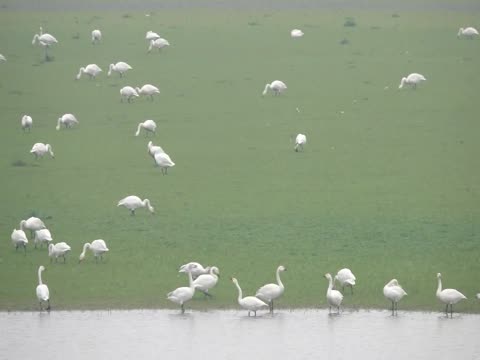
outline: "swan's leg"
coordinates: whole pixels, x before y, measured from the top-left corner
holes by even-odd
[[[248,317],[250,317],[250,309],[248,312]]]
[[[329,306],[329,314],[331,314],[331,306]]]
[[[446,308],[445,312],[446,310],[446,314],[448,317],[448,311],[449,305],[447,302]]]
[[[23,243],[24,251],[24,255],[26,255],[27,248],[25,243],[24,245]]]
[[[254,316],[256,317],[257,316],[256,311],[255,309],[254,311]]]
[[[39,303],[40,307],[40,311],[43,311],[42,301],[40,299]]]
[[[274,310],[274,305],[273,300],[271,300],[270,305],[270,313],[273,314]]]
[[[351,295],[353,295],[353,285],[350,285],[351,291]],[[303,151],[303,148],[302,149]]]
[[[66,262],[66,258],[65,253],[63,256],[64,260],[64,265]]]
[[[130,212],[131,210],[131,216],[134,216],[135,214],[135,209],[131,209]]]
[[[50,263],[52,263],[53,259],[54,258],[50,257]]]
[[[48,304],[46,310],[49,311],[50,311],[51,308],[49,299],[48,298],[47,303]]]
[[[394,301],[392,301],[392,317],[394,314]]]
[[[185,312],[184,304],[182,302],[181,307],[181,313],[184,314]]]

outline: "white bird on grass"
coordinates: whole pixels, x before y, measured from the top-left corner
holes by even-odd
[[[19,225],[21,230],[25,231],[26,230],[30,230],[31,232],[32,237],[34,233],[34,231],[39,230],[46,228],[46,227],[42,220],[36,217],[31,217],[26,220],[21,220]]]
[[[92,44],[95,44],[101,41],[102,37],[102,34],[100,30],[96,29],[91,32],[91,38]]]
[[[304,36],[304,34],[302,30],[298,29],[294,29],[292,30],[291,31],[291,37],[294,38],[299,38]]]
[[[77,81],[78,80],[80,79],[82,74],[85,74],[89,76],[91,78],[89,79],[94,79],[102,70],[98,65],[94,64],[90,64],[85,67],[81,67],[76,77]]]
[[[328,274],[325,274],[325,278],[329,281],[329,286],[328,286],[326,295],[327,301],[329,305],[329,311],[331,314],[331,310],[332,306],[337,308],[337,313],[340,313],[340,308],[343,298],[343,296],[341,292],[337,290],[333,290],[333,282],[332,277],[330,273],[326,273]]]
[[[30,151],[30,153],[34,154],[36,159],[41,158],[47,153],[49,153],[52,158],[55,158],[52,148],[50,144],[36,143],[35,143]]]
[[[270,306],[265,303],[265,302],[254,296],[249,296],[243,297],[242,290],[236,278],[232,278],[232,282],[234,283],[238,290],[238,304],[243,308],[247,310],[248,310],[248,316],[250,316],[250,313],[253,312],[255,317],[257,311],[263,308],[266,308]]]
[[[35,232],[34,239],[35,248],[37,248],[37,244],[40,244],[40,247],[43,247],[43,243],[47,243],[48,245],[52,240],[53,242],[52,236],[49,230],[45,228],[45,229],[36,230]]]
[[[438,281],[438,285],[436,293],[436,297],[447,306],[445,312],[448,317],[448,310],[450,305],[450,314],[453,318],[453,305],[459,302],[464,299],[467,299],[466,296],[461,293],[455,289],[443,289],[442,291],[441,273],[438,273],[437,276]]]
[[[135,215],[135,213],[136,209],[141,208],[147,208],[153,215],[154,211],[154,208],[150,203],[149,199],[146,199],[142,200],[137,196],[132,195],[126,197],[118,202],[117,206],[122,206],[130,210],[131,214],[131,215]]]
[[[75,125],[79,123],[75,116],[73,114],[67,113],[58,118],[57,123],[56,130],[60,130],[60,129],[62,125],[66,128],[70,128],[74,125]]]
[[[270,89],[271,90],[274,92],[274,95],[278,95],[285,91],[287,88],[286,84],[283,82],[279,80],[276,80],[269,84],[266,84],[263,92],[262,95],[266,95],[268,90]]]
[[[149,141],[147,145],[148,152],[151,157],[154,158],[155,154],[158,153],[165,153],[165,151],[159,146],[155,146],[152,141]]]
[[[158,152],[154,154],[154,158],[156,163],[161,169],[161,171],[163,175],[167,175],[168,173],[168,168],[175,166],[175,163],[173,162],[168,154],[163,152]]]
[[[385,285],[383,289],[383,293],[386,298],[392,302],[392,315],[395,315],[396,311],[398,314],[398,302],[407,294],[398,282],[397,279],[393,279]]]
[[[79,257],[79,263],[84,260],[86,254],[86,250],[89,249],[91,250],[95,258],[95,260],[98,264],[98,256],[103,262],[103,254],[109,251],[104,240],[100,239],[96,239],[98,240],[95,240],[90,243],[85,243],[83,247],[83,250]]]
[[[28,131],[31,131],[31,126],[32,128],[33,121],[32,117],[28,115],[24,115],[21,120],[21,126],[24,132],[28,129]]]
[[[32,41],[32,46],[33,44],[34,46],[37,41],[45,50],[45,60],[49,62],[50,58],[48,54],[48,48],[54,44],[57,44],[58,42],[56,38],[50,34],[46,33],[42,34],[42,28],[40,28],[40,34],[35,34]]]
[[[342,291],[344,292],[344,290],[345,286],[349,286],[351,288],[351,292],[353,295],[353,286],[355,286],[356,282],[356,278],[355,276],[350,269],[346,268],[345,268],[338,271],[335,277],[335,280],[339,282],[342,287]]]
[[[120,88],[121,101],[122,103],[125,98],[128,102],[131,102],[131,99],[134,97],[139,97],[139,95],[135,89],[133,87],[129,86],[126,86],[121,89]]]
[[[45,269],[43,265],[38,267],[38,285],[36,288],[36,295],[40,305],[40,311],[43,311],[43,303],[47,303],[46,311],[50,311],[51,307],[50,308],[49,294],[49,290],[47,285],[42,283],[42,273]]]
[[[136,87],[136,89],[137,93],[141,96],[149,96],[152,101],[153,101],[153,95],[155,94],[159,94],[160,92],[158,88],[150,84],[146,84],[141,87],[142,88]]]
[[[26,253],[26,247],[28,243],[28,240],[26,235],[24,231],[20,229],[19,230],[15,229],[14,229],[11,235],[11,239],[13,244],[15,246],[16,252],[20,246],[24,248],[25,255]]]
[[[156,129],[157,125],[156,125],[155,121],[151,120],[146,120],[146,121],[139,123],[135,136],[139,136],[141,129],[144,129],[145,131],[145,136],[148,136],[148,133],[152,133],[155,134]]]
[[[113,71],[118,72],[121,78],[127,71],[132,69],[132,67],[128,64],[124,62],[116,62],[118,63],[114,64],[113,63],[109,65],[109,70],[107,74],[107,76],[110,76],[112,72]]]
[[[212,266],[208,274],[203,274],[197,277],[193,282],[193,284],[196,290],[200,290],[202,292],[207,296],[211,296],[213,295],[209,294],[209,290],[215,287],[218,281],[219,275],[220,273],[218,267],[214,266]]]
[[[294,149],[297,153],[301,148],[302,152],[307,141],[306,135],[302,134],[298,134],[295,139],[295,145]]]
[[[477,299],[480,299],[480,293],[477,293],[476,296]]]
[[[274,305],[273,301],[280,297],[284,293],[284,289],[285,289],[280,277],[280,272],[288,270],[283,265],[279,265],[276,271],[276,276],[277,284],[273,283],[267,284],[258,289],[255,296],[269,304],[270,313],[273,314],[274,309]]]
[[[193,279],[195,279],[200,276],[204,274],[208,274],[210,271],[211,266],[205,267],[203,267],[200,263],[196,262],[190,262],[188,263],[180,266],[179,271],[180,272],[184,273],[189,271],[192,275]]]
[[[416,73],[412,73],[407,76],[408,77],[403,77],[399,86],[399,90],[400,89],[404,87],[404,85],[408,85],[412,86],[412,88],[416,89],[418,84],[423,81],[426,81],[426,79],[423,75]]]
[[[478,36],[479,34],[479,33],[476,28],[470,27],[466,27],[468,28],[460,28],[457,34],[458,37],[463,36],[464,36],[470,39],[473,39],[474,36]]]
[[[191,272],[187,272],[189,283],[189,287],[180,287],[171,292],[167,294],[167,299],[177,304],[181,305],[181,313],[183,314],[185,311],[184,304],[193,298],[195,292],[195,288],[194,286]]]
[[[71,248],[67,243],[63,242],[58,242],[60,243],[54,244],[50,243],[48,249],[50,260],[51,263],[55,257],[55,262],[57,262],[59,256],[64,258],[64,264],[66,261],[66,255],[71,249]]]
[[[7,60],[4,55],[0,54],[0,61],[2,62],[6,62]]]
[[[159,52],[165,47],[170,46],[170,44],[167,39],[159,38],[157,39],[153,40],[150,40],[150,44],[148,50],[149,53],[153,48],[155,48],[159,50]]]
[[[161,38],[159,37],[161,36],[156,33],[152,31],[147,31],[145,38],[148,41],[155,40]]]

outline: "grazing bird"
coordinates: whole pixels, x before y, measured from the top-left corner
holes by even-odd
[[[250,313],[253,312],[255,317],[257,311],[263,308],[270,307],[265,302],[254,296],[249,296],[243,297],[242,290],[236,278],[231,278],[232,282],[234,283],[238,290],[238,304],[243,308],[247,310],[248,310],[248,316],[250,316]]]
[[[280,277],[280,272],[288,270],[283,265],[279,265],[276,271],[276,276],[277,284],[271,283],[265,285],[258,289],[255,296],[265,302],[269,304],[270,313],[273,314],[274,309],[274,305],[273,301],[280,297],[284,293],[284,289],[285,289]]]
[[[412,86],[412,88],[416,89],[418,84],[423,81],[426,81],[426,79],[423,75],[416,73],[412,73],[407,76],[408,77],[403,77],[399,86],[399,90],[400,89],[404,87],[404,85],[408,85]]]
[[[190,262],[188,263],[180,266],[179,271],[180,272],[190,272],[192,275],[193,279],[195,279],[200,276],[204,274],[208,274],[210,271],[211,266],[205,267],[203,267],[200,263],[196,262]]]
[[[294,149],[297,153],[301,148],[302,152],[307,141],[306,135],[302,134],[298,134],[295,139],[295,145]]]
[[[126,86],[121,89],[120,88],[121,101],[122,103],[124,98],[125,99],[129,102],[131,102],[131,99],[134,97],[139,97],[139,95],[133,87],[130,86]]]
[[[91,32],[91,38],[92,44],[95,44],[101,41],[102,37],[102,34],[100,30],[96,29]]]
[[[49,230],[45,228],[43,229],[37,230],[35,231],[34,240],[35,248],[37,248],[37,244],[40,244],[40,247],[43,247],[43,243],[47,243],[48,245],[52,240],[53,242],[52,236]]]
[[[26,220],[21,220],[21,221],[19,225],[20,229],[24,231],[26,230],[30,230],[32,238],[34,235],[34,231],[40,230],[46,228],[46,227],[42,220],[36,217],[31,217]]]
[[[438,273],[437,276],[438,281],[438,285],[436,293],[436,297],[447,306],[445,312],[448,317],[448,310],[450,305],[450,314],[453,318],[453,305],[459,302],[464,299],[467,299],[466,296],[461,293],[455,289],[443,289],[442,291],[441,273]]]
[[[167,175],[168,173],[168,168],[175,166],[175,163],[173,162],[168,154],[163,152],[158,152],[154,154],[154,158],[156,163],[161,169],[161,171],[163,175]]]
[[[0,61],[2,62],[6,62],[7,60],[5,56],[1,54],[0,55]]]
[[[83,247],[83,250],[79,257],[79,263],[83,261],[85,257],[87,248],[91,250],[95,258],[95,260],[98,264],[98,256],[103,262],[103,254],[109,251],[104,240],[100,239],[96,239],[98,240],[95,240],[90,243],[85,243]]]
[[[398,282],[397,279],[393,279],[385,285],[383,289],[383,293],[386,298],[392,302],[392,315],[395,315],[395,312],[399,313],[398,312],[398,302],[407,294]]]
[[[262,95],[266,95],[269,89],[273,91],[275,96],[280,94],[286,90],[287,88],[286,84],[283,82],[279,80],[276,80],[269,84],[266,84],[263,92]]]
[[[42,264],[38,269],[38,285],[36,288],[36,295],[40,305],[40,311],[43,311],[43,303],[47,303],[46,311],[50,311],[51,307],[50,308],[49,294],[49,290],[47,285],[42,283],[42,272],[45,271],[45,268]]]
[[[135,213],[136,209],[140,208],[144,208],[146,207],[153,215],[154,211],[154,208],[150,203],[149,199],[146,199],[142,200],[137,196],[132,195],[126,197],[118,202],[117,206],[123,206],[129,210],[130,210],[131,214],[131,215],[135,215]]]
[[[118,72],[121,78],[127,71],[132,69],[132,67],[128,64],[124,62],[116,62],[118,63],[114,64],[113,63],[109,65],[109,70],[107,74],[107,76],[110,76],[112,72],[113,71]]]
[[[88,75],[90,79],[94,79],[102,70],[98,65],[94,64],[90,64],[85,67],[81,67],[76,77],[76,81],[80,79],[82,74],[84,74]]]
[[[171,292],[167,293],[167,299],[177,304],[181,305],[181,313],[183,314],[185,311],[184,304],[193,298],[195,292],[195,288],[194,286],[191,272],[187,272],[189,283],[189,287],[180,287]]]
[[[33,121],[32,117],[28,115],[24,115],[21,120],[21,126],[24,132],[28,129],[28,131],[31,131],[31,126],[32,128]]]
[[[193,282],[193,284],[196,290],[200,290],[202,292],[207,296],[211,296],[213,295],[209,294],[209,290],[215,287],[218,281],[219,275],[220,273],[218,267],[214,266],[211,266],[208,274],[203,274],[197,277]],[[193,274],[192,277],[193,279]]]
[[[28,241],[27,237],[25,233],[22,229],[16,230],[18,229],[14,229],[12,232],[11,237],[12,242],[15,247],[16,251],[17,251],[19,247],[23,247],[24,248],[24,252],[26,255],[26,247],[28,243]]]
[[[294,38],[299,38],[304,36],[304,34],[302,30],[298,29],[294,29],[292,30],[291,31],[291,37]]]
[[[356,278],[355,276],[350,269],[346,268],[345,268],[338,271],[335,277],[335,281],[338,281],[342,287],[342,292],[346,291],[344,290],[345,286],[349,286],[351,288],[351,292],[353,295],[353,286],[355,286],[356,282]]]
[[[476,28],[470,27],[466,27],[468,28],[460,28],[457,34],[457,37],[463,36],[469,38],[469,39],[473,39],[474,36],[478,36],[479,34],[479,33]]]
[[[51,146],[50,144],[36,143],[35,143],[30,151],[30,153],[32,153],[34,154],[36,159],[43,157],[48,152],[53,159],[55,157]]]
[[[44,47],[45,51],[45,60],[49,62],[50,58],[48,54],[48,49],[53,45],[58,43],[57,39],[53,36],[49,34],[45,33],[42,33],[42,28],[40,28],[40,34],[35,34],[32,41],[32,45],[35,45],[36,42],[38,42],[40,46]]]
[[[59,256],[64,258],[64,264],[66,261],[66,255],[71,249],[71,248],[67,243],[63,242],[58,242],[60,243],[54,244],[50,243],[48,249],[49,256],[50,258],[50,262],[52,262],[54,257],[55,258],[55,262],[57,262]]]
[[[135,136],[139,136],[141,129],[144,129],[145,131],[145,136],[147,136],[149,132],[155,134],[156,129],[157,125],[156,125],[155,121],[151,120],[146,120],[146,121],[139,123]]]
[[[141,96],[149,96],[152,101],[153,101],[153,95],[155,94],[159,94],[160,92],[158,88],[150,84],[146,84],[141,87],[142,88],[136,87],[136,89],[137,93]]]
[[[477,299],[480,299],[480,293],[477,293],[476,296]]]
[[[149,141],[147,145],[148,152],[151,157],[154,158],[154,155],[157,153],[165,153],[165,151],[159,146],[155,146],[152,141]]]
[[[328,286],[326,295],[327,301],[329,305],[329,311],[331,314],[331,310],[332,306],[337,308],[337,313],[340,313],[340,308],[343,298],[343,296],[341,292],[333,289],[333,282],[332,277],[330,273],[326,273],[328,274],[325,274],[325,278],[329,281],[329,286]]]
[[[148,41],[155,40],[161,38],[159,37],[161,36],[156,33],[152,31],[147,31],[145,38]]]
[[[75,116],[73,114],[67,113],[58,118],[57,123],[56,129],[57,131],[60,130],[62,124],[65,128],[70,128],[74,125],[78,124],[79,123]]]
[[[154,40],[150,40],[150,46],[149,44],[148,52],[149,52],[154,48],[158,49],[159,51],[160,52],[162,48],[169,46],[170,46],[170,44],[166,39],[160,38],[158,38]]]

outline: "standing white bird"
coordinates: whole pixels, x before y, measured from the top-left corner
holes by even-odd
[[[28,243],[28,240],[26,235],[24,231],[20,229],[19,230],[15,229],[12,231],[11,238],[12,242],[15,247],[16,251],[17,251],[19,247],[23,247],[24,249],[25,255],[26,253],[26,247]]]
[[[455,289],[443,289],[442,291],[441,273],[437,273],[438,285],[436,293],[436,297],[447,306],[445,312],[448,317],[448,310],[450,305],[450,312],[452,318],[453,316],[453,305],[459,302],[464,299],[467,299],[466,296],[461,293]]]
[[[156,125],[155,121],[151,120],[146,120],[146,121],[139,123],[135,136],[139,136],[141,129],[144,129],[145,131],[145,136],[148,136],[148,133],[152,133],[155,134],[156,129],[157,125]]]
[[[126,197],[118,202],[117,206],[123,206],[129,210],[130,210],[131,214],[131,215],[135,215],[135,213],[136,209],[140,208],[144,208],[146,207],[153,215],[154,211],[154,208],[150,203],[149,199],[146,199],[142,200],[137,196],[132,195]]]
[[[163,152],[158,152],[154,154],[154,158],[156,163],[161,169],[161,171],[163,175],[167,175],[168,173],[168,168],[175,166],[175,163],[173,162],[168,154]]]
[[[211,296],[213,295],[209,294],[209,290],[216,286],[219,276],[220,273],[218,267],[214,266],[212,266],[208,274],[203,274],[199,276],[194,280],[193,284],[196,290],[200,290],[202,292],[207,296]],[[192,277],[193,279],[193,274]]]
[[[47,303],[46,311],[50,311],[51,307],[50,308],[49,294],[49,290],[47,285],[42,283],[42,273],[45,269],[45,268],[42,264],[38,269],[38,285],[36,288],[36,295],[40,305],[40,311],[43,311],[43,303]]]
[[[195,279],[200,276],[204,274],[208,274],[209,273],[211,268],[210,266],[206,267],[203,267],[200,263],[196,262],[190,262],[188,263],[180,266],[179,271],[180,272],[184,273],[189,271],[192,275],[193,279]]]
[[[95,260],[98,264],[98,256],[103,262],[103,254],[109,251],[104,240],[100,239],[96,239],[98,240],[95,240],[90,243],[85,243],[83,247],[83,250],[79,257],[79,263],[84,260],[86,254],[86,250],[89,249],[91,250],[95,258]]]
[[[470,39],[473,39],[474,36],[478,36],[479,34],[479,33],[476,28],[470,27],[466,27],[468,28],[460,28],[457,34],[458,37],[463,36],[464,36]]]
[[[24,115],[21,120],[21,126],[24,132],[28,129],[30,132],[32,127],[33,121],[32,117],[28,115]]]
[[[291,31],[291,37],[294,38],[299,38],[304,36],[304,34],[302,30],[298,29],[294,29],[292,30]]]
[[[407,294],[398,282],[397,279],[393,279],[385,285],[383,289],[383,293],[386,298],[392,302],[392,315],[395,315],[395,312],[399,313],[398,312],[398,302]]]
[[[417,86],[420,82],[425,81],[426,81],[426,79],[423,75],[416,73],[412,73],[407,76],[408,77],[403,77],[399,86],[399,90],[400,89],[404,87],[404,85],[411,85],[415,90]]]
[[[53,36],[47,33],[42,34],[42,30],[40,27],[41,31],[40,34],[35,34],[32,41],[32,45],[34,45],[38,40],[38,42],[45,50],[45,60],[49,62],[50,58],[48,54],[48,51],[49,47],[53,45],[58,43],[57,39]]]
[[[2,62],[6,62],[7,60],[4,55],[0,54],[0,61]]]
[[[232,282],[234,283],[238,290],[238,304],[243,308],[247,310],[248,310],[248,316],[250,316],[250,313],[253,312],[255,317],[257,311],[263,308],[270,307],[265,302],[254,296],[249,296],[243,297],[242,290],[236,278],[232,278]]]
[[[35,233],[34,240],[35,248],[37,248],[37,244],[40,244],[40,247],[43,247],[43,243],[47,243],[47,246],[52,240],[53,242],[52,236],[49,230],[45,228],[45,229],[36,230]]]
[[[58,118],[57,123],[56,130],[60,130],[62,124],[65,128],[70,128],[74,125],[75,125],[79,123],[75,116],[73,114],[67,113]]]
[[[153,101],[153,95],[155,94],[159,94],[160,92],[158,88],[150,84],[146,84],[141,87],[142,88],[136,87],[136,89],[137,93],[141,96],[149,96],[152,101]]]
[[[279,80],[276,80],[269,84],[266,84],[263,92],[262,95],[266,95],[268,90],[270,89],[271,90],[274,92],[274,95],[278,95],[285,91],[287,88],[286,84],[283,82]]]
[[[181,309],[182,315],[185,311],[184,304],[193,298],[195,290],[194,286],[191,272],[187,272],[189,283],[189,287],[180,287],[171,292],[167,293],[167,299],[177,304],[181,305]]]
[[[356,278],[355,276],[350,269],[346,268],[345,268],[338,271],[335,277],[335,280],[339,282],[342,287],[342,291],[344,292],[344,290],[345,286],[349,286],[351,288],[351,292],[353,295],[353,286],[355,286],[356,282]]]
[[[102,37],[102,34],[100,30],[96,29],[91,32],[91,38],[92,44],[95,44],[101,41]]]
[[[476,296],[477,299],[480,299],[480,293],[477,293]]]
[[[307,141],[306,135],[302,134],[298,134],[295,139],[295,145],[294,149],[297,153],[301,148],[302,152]]]
[[[46,228],[46,227],[42,220],[36,217],[31,217],[26,220],[21,220],[19,225],[21,230],[25,231],[26,230],[30,230],[31,232],[32,237],[34,233],[34,231],[39,230]]]
[[[67,243],[63,242],[58,242],[60,243],[54,244],[50,243],[48,249],[49,256],[50,258],[50,262],[52,262],[54,257],[55,258],[55,262],[57,262],[59,256],[64,258],[64,264],[66,261],[66,255],[71,249],[71,248]]]
[[[107,76],[110,76],[112,72],[113,71],[118,72],[121,78],[127,71],[132,69],[132,67],[128,64],[124,62],[116,62],[118,63],[114,64],[113,63],[109,65],[109,70],[107,74]]]
[[[337,308],[337,312],[340,313],[340,308],[343,298],[343,296],[341,292],[337,290],[333,290],[333,282],[332,277],[330,273],[326,273],[328,274],[325,274],[325,278],[329,280],[329,286],[328,286],[326,295],[327,301],[329,305],[329,311],[331,314],[331,310],[332,306]]]
[[[30,153],[34,154],[36,159],[43,157],[48,152],[53,159],[55,157],[53,151],[53,150],[50,144],[36,143],[35,143],[30,151]]]
[[[169,46],[170,46],[170,44],[167,39],[161,38],[157,38],[159,39],[151,40],[150,39],[150,44],[148,50],[149,53],[153,48],[157,48],[159,51],[160,52],[162,48]]]
[[[90,64],[85,67],[81,67],[76,77],[77,81],[78,80],[80,79],[82,74],[85,74],[89,76],[91,78],[89,79],[94,79],[102,70],[98,65],[94,64]]]
[[[166,152],[159,146],[155,146],[152,141],[149,141],[147,145],[148,152],[151,157],[154,158],[154,156],[157,152],[164,153]]]
[[[159,37],[161,36],[156,33],[152,31],[147,31],[145,38],[148,41],[155,40],[161,38]]]
[[[274,305],[273,301],[280,297],[284,293],[284,289],[285,289],[280,277],[280,272],[288,270],[283,265],[279,265],[276,271],[276,276],[277,284],[273,283],[267,284],[258,289],[255,296],[268,303],[269,305],[270,313],[274,314],[273,313],[274,309]]]
[[[134,97],[139,97],[139,95],[135,89],[133,87],[129,86],[126,86],[121,89],[120,88],[121,101],[122,103],[125,98],[128,102],[131,102],[131,99]]]

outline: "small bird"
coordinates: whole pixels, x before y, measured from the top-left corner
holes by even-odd
[[[291,37],[294,38],[299,38],[304,36],[304,34],[302,30],[298,29],[294,29],[292,30],[291,31]]]
[[[392,302],[392,315],[395,315],[395,312],[399,313],[398,312],[398,303],[403,297],[407,295],[407,294],[398,282],[397,279],[393,279],[385,285],[383,289],[383,293],[386,298]]]
[[[441,273],[437,273],[438,285],[436,293],[436,297],[447,306],[445,312],[448,317],[448,310],[450,305],[450,314],[453,318],[453,305],[459,302],[464,299],[467,299],[466,296],[461,293],[455,289],[443,289],[442,291]]]
[[[300,148],[303,151],[305,145],[307,141],[306,135],[302,134],[298,134],[295,139],[295,146],[294,148],[295,152],[298,152]]]
[[[412,88],[416,89],[418,84],[423,81],[426,81],[426,79],[423,75],[416,73],[412,73],[407,76],[408,77],[403,77],[399,86],[399,90],[400,89],[404,87],[404,85],[408,85],[412,86]]]
[[[109,251],[108,247],[103,239],[98,239],[96,240],[95,240],[90,243],[85,243],[83,247],[83,250],[79,257],[79,263],[83,261],[85,257],[87,248],[91,250],[95,258],[95,260],[98,264],[98,256],[103,262],[103,254]]]
[[[122,103],[124,98],[125,99],[129,102],[131,102],[131,99],[134,97],[139,97],[139,95],[135,89],[133,87],[129,86],[126,86],[121,89],[120,88],[121,101]]]
[[[139,123],[135,136],[139,136],[141,129],[144,129],[145,131],[145,136],[147,136],[149,132],[155,134],[156,129],[157,125],[156,125],[155,121],[151,120],[146,120],[146,121]]]
[[[466,27],[468,28],[460,28],[457,34],[457,37],[463,36],[469,38],[469,39],[473,39],[474,36],[478,36],[479,34],[479,33],[476,28],[470,27]]]
[[[266,95],[269,89],[273,91],[275,96],[280,94],[286,90],[287,88],[286,84],[283,82],[279,80],[276,80],[269,84],[266,84],[263,92],[262,95]]]
[[[25,233],[22,229],[16,230],[18,229],[13,229],[11,236],[12,243],[15,246],[16,252],[20,246],[24,248],[24,252],[26,255],[26,247],[28,243],[28,241],[27,237]]]
[[[92,44],[95,44],[101,41],[102,37],[102,34],[100,30],[96,29],[91,32],[91,38]]]
[[[137,196],[132,195],[126,197],[118,202],[117,206],[123,206],[129,210],[130,210],[131,214],[131,215],[135,215],[136,208],[137,209],[146,207],[153,215],[154,211],[154,208],[150,203],[149,199],[146,199],[142,200]]]
[[[21,125],[22,129],[24,132],[28,129],[29,133],[31,131],[32,123],[33,125],[33,120],[31,116],[27,115],[23,115],[22,119],[21,120]]]
[[[36,159],[41,158],[48,152],[53,159],[55,157],[53,151],[53,150],[50,144],[36,143],[35,143],[30,151],[30,153],[34,154]]]
[[[285,288],[282,282],[280,276],[280,272],[288,270],[283,265],[279,265],[276,271],[276,277],[277,283],[270,283],[265,285],[258,289],[255,296],[265,302],[269,304],[270,313],[273,314],[274,309],[274,305],[273,301],[283,295]]]
[[[47,303],[46,311],[50,311],[51,308],[49,298],[49,290],[47,285],[42,283],[42,272],[45,271],[45,268],[42,264],[38,269],[38,285],[36,288],[36,295],[40,305],[40,311],[43,311],[43,303]]]
[[[257,311],[263,308],[266,308],[270,306],[265,303],[265,302],[254,296],[249,296],[243,297],[242,290],[236,278],[231,278],[232,282],[234,283],[238,290],[238,304],[243,308],[247,310],[248,310],[248,316],[250,316],[250,313],[253,312],[255,317]]]
[[[205,267],[203,267],[200,263],[196,262],[190,262],[188,263],[180,266],[179,271],[180,272],[184,273],[189,271],[192,275],[193,279],[195,279],[200,276],[204,274],[208,274],[210,271],[211,266]]]
[[[118,72],[121,78],[128,70],[131,70],[132,68],[130,65],[125,62],[116,62],[118,63],[114,64],[113,63],[109,65],[109,70],[107,74],[107,76],[110,76],[112,72],[113,71]]]
[[[71,249],[71,248],[67,243],[63,242],[58,242],[60,243],[54,244],[50,243],[48,249],[50,260],[51,263],[55,257],[55,262],[57,262],[59,256],[64,258],[64,264],[66,261],[66,255]]]
[[[168,168],[175,166],[175,163],[173,162],[168,154],[164,152],[158,152],[154,154],[154,158],[156,163],[161,169],[161,171],[163,175],[167,175],[168,173]]]
[[[329,311],[331,314],[331,310],[332,306],[337,308],[337,313],[340,313],[340,308],[343,298],[343,296],[341,292],[337,290],[333,290],[333,282],[332,277],[330,273],[326,273],[328,274],[325,274],[325,278],[329,281],[329,285],[327,289],[327,293],[326,295],[327,301],[329,305]]]
[[[195,292],[195,288],[193,284],[192,273],[187,271],[189,282],[189,287],[180,287],[171,292],[167,293],[167,299],[177,304],[181,305],[181,313],[183,314],[185,311],[184,304],[193,298]]]
[[[159,50],[159,52],[165,47],[170,46],[170,44],[168,40],[162,38],[158,38],[154,40],[150,40],[150,44],[148,50],[149,53],[153,48],[155,48]]]
[[[7,60],[5,56],[1,54],[0,55],[0,62],[6,62]]]
[[[80,79],[82,74],[85,74],[89,76],[91,80],[92,79],[95,79],[96,77],[102,70],[98,65],[94,64],[88,64],[87,66],[83,67],[80,68],[78,73],[76,77],[76,81]]]
[[[44,229],[36,230],[35,233],[34,240],[35,248],[37,248],[37,244],[40,244],[40,247],[43,247],[43,243],[47,243],[47,246],[52,240],[53,242],[52,236],[49,230],[45,228]]]
[[[58,118],[57,123],[56,129],[57,131],[60,130],[62,125],[66,128],[70,128],[79,123],[75,116],[73,114],[67,113]]]
[[[215,287],[218,281],[218,280],[220,273],[218,267],[214,266],[211,266],[208,274],[203,274],[197,277],[193,282],[193,284],[196,290],[200,290],[202,292],[207,296],[212,296],[209,292],[209,290]],[[193,279],[193,274],[192,277]]]
[[[147,31],[145,38],[145,39],[149,41],[159,39],[160,37],[161,36],[156,33],[152,31]]]
[[[356,278],[355,276],[350,269],[346,268],[345,268],[338,271],[335,277],[335,281],[338,281],[342,287],[342,292],[346,291],[344,290],[345,286],[349,286],[351,288],[351,292],[353,295],[353,286],[355,286],[356,282]]]
[[[142,95],[147,96],[149,96],[152,101],[153,101],[153,95],[155,94],[159,94],[160,92],[158,88],[150,84],[146,84],[141,87],[142,88],[136,87],[137,94],[138,93],[141,97]]]

